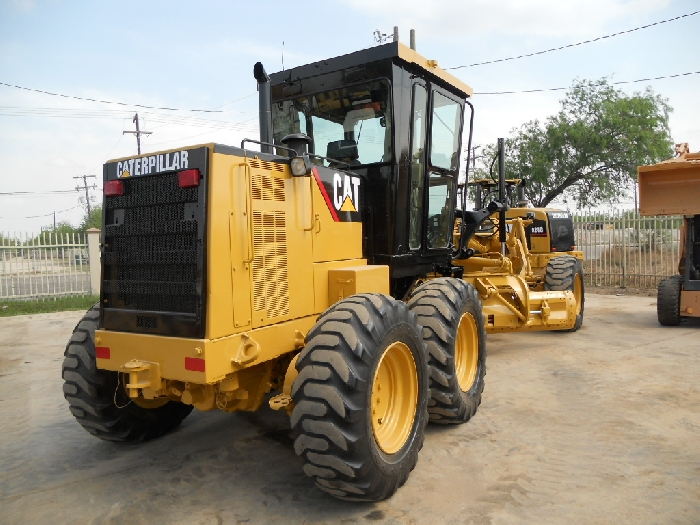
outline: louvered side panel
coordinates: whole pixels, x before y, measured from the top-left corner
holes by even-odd
[[[255,312],[266,311],[268,319],[283,316],[289,314],[288,252],[286,226],[286,219],[284,211],[267,211],[255,210],[253,214],[254,234],[254,249],[253,270],[254,292],[253,304]]]

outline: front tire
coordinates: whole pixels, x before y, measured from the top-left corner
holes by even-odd
[[[573,332],[578,331],[581,327],[583,322],[585,295],[583,268],[582,262],[578,258],[567,255],[562,255],[550,259],[545,270],[545,291],[573,291],[576,303],[576,318],[574,326],[570,329],[563,331]]]
[[[408,303],[409,308],[415,313],[423,330],[422,334],[429,354],[431,400],[428,409],[430,422],[441,424],[459,424],[467,422],[476,412],[481,402],[486,368],[486,336],[481,301],[474,287],[460,279],[450,278],[437,278],[424,283],[414,291]]]
[[[167,400],[164,404],[154,403],[155,408],[143,408],[129,398],[126,393],[118,372],[98,369],[96,365],[94,335],[98,326],[99,314],[99,302],[89,310],[75,328],[65,351],[62,370],[64,398],[69,402],[70,411],[85,430],[100,439],[116,442],[137,442],[158,437],[176,428],[192,410],[193,406]]]
[[[680,306],[680,298],[683,280],[683,276],[675,275],[663,280],[659,283],[657,297],[657,315],[659,323],[664,326],[677,326],[681,323]]]
[[[295,441],[295,452],[304,459],[304,471],[323,490],[341,499],[361,501],[378,501],[389,497],[403,484],[416,464],[418,453],[423,444],[429,394],[426,349],[417,327],[416,317],[405,304],[380,294],[360,294],[345,299],[335,304],[322,315],[307,336],[307,344],[299,356],[296,366],[299,374],[293,385],[292,396],[295,404],[290,422],[298,435]]]

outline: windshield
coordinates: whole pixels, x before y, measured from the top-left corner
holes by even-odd
[[[377,80],[348,87],[274,103],[272,111],[274,142],[279,145],[284,136],[295,133],[305,133],[314,140],[309,152],[353,165],[387,162],[392,160],[391,132],[390,93],[388,82],[384,80]],[[278,152],[285,155],[284,149]]]

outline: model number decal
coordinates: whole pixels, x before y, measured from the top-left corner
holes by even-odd
[[[527,231],[530,237],[547,237],[547,225],[546,221],[542,220],[535,219],[532,224],[528,227]]]

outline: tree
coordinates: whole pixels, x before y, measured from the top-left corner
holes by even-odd
[[[44,231],[59,234],[70,234],[77,233],[80,231],[74,227],[70,222],[66,221],[60,221],[55,227],[45,228]]]
[[[4,236],[1,232],[0,234],[0,246],[14,246],[18,245],[18,241],[16,239]]]
[[[636,166],[652,164],[671,157],[673,153],[667,117],[672,110],[665,99],[655,94],[649,87],[643,92],[629,96],[611,86],[606,78],[595,81],[576,81],[568,91],[557,114],[546,119],[544,123],[534,120],[511,132],[514,136],[506,140],[506,175],[510,178],[525,178],[528,182],[524,193],[535,206],[545,207],[557,197],[568,196],[577,201],[579,208],[607,201],[616,201],[636,179]],[[495,145],[487,149],[494,155]]]
[[[86,213],[78,229],[83,232],[91,228],[102,229],[102,206],[96,206],[91,209],[89,215],[86,210]]]

